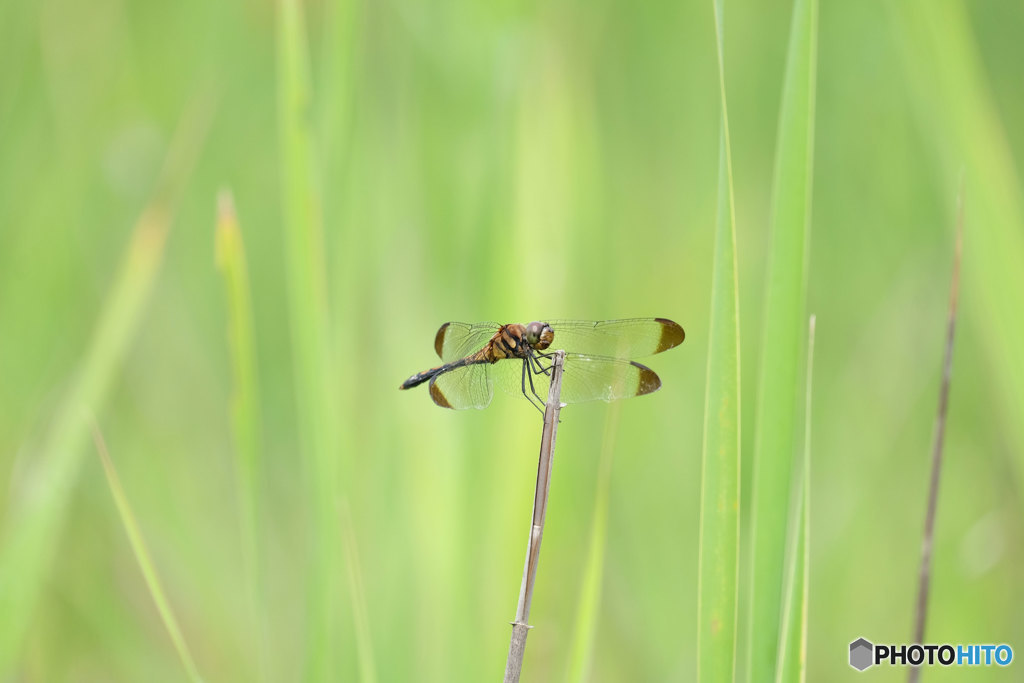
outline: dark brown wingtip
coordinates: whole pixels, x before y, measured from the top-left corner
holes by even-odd
[[[677,346],[683,342],[685,338],[685,333],[682,327],[672,320],[661,318],[655,318],[655,321],[662,325],[662,334],[655,353],[659,353]]]
[[[439,329],[435,337],[435,343],[434,341],[435,350],[439,358],[443,359],[442,351],[446,331],[450,324],[450,322],[445,322]]]
[[[433,401],[434,401],[436,405],[446,408],[453,409],[453,406],[448,401],[440,389],[439,389],[432,380],[429,385],[429,392]]]
[[[637,395],[643,395],[655,392],[661,387],[661,381],[657,374],[649,368],[639,363],[630,361],[632,365],[640,369],[640,373],[637,392]]]

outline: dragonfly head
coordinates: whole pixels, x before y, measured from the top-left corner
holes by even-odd
[[[535,350],[541,351],[547,349],[553,341],[554,332],[548,324],[540,322],[531,322],[526,328],[526,339],[530,346]]]

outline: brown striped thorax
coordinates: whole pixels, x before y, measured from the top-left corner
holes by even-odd
[[[508,358],[527,358],[532,351],[543,351],[549,347],[554,337],[554,332],[548,324],[539,322],[533,322],[528,325],[514,324],[502,325],[481,352],[486,360],[492,363]]]

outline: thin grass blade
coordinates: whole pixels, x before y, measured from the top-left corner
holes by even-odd
[[[804,472],[802,498],[803,496],[801,527],[801,546],[797,556],[802,565],[798,577],[798,590],[800,594],[799,651],[799,659],[797,680],[801,683],[805,683],[807,676],[807,666],[809,615],[810,520],[811,484],[811,453],[813,365],[816,317],[811,315],[809,326],[804,445],[803,462]]]
[[[230,407],[244,567],[245,578],[250,605],[251,643],[263,678],[268,674],[267,657],[269,650],[265,641],[265,607],[262,588],[261,555],[258,540],[262,440],[259,387],[250,285],[244,247],[232,195],[225,189],[219,197],[215,244],[216,260],[223,277],[226,296],[227,333],[233,385]]]
[[[768,274],[764,312],[764,327],[752,486],[752,555],[747,677],[760,681],[774,672],[781,619],[784,563],[790,504],[790,491],[796,443],[799,361],[802,355],[813,152],[817,38],[817,0],[795,0],[780,113],[775,167]]]
[[[48,432],[47,439],[32,457],[31,468],[12,495],[0,557],[0,572],[3,578],[0,592],[0,675],[6,679],[17,659],[19,647],[52,559],[81,465],[83,441],[86,437],[90,412],[99,410],[104,403],[111,382],[139,323],[144,305],[161,262],[168,225],[165,214],[149,212],[141,219],[98,325],[97,330],[80,370],[65,396]]]
[[[943,461],[943,455],[952,372],[954,341],[958,308],[963,236],[963,178],[958,197],[958,211],[953,272],[950,290],[945,349],[939,401],[934,432],[929,490],[922,541],[922,548],[915,616],[913,643],[923,644],[929,603],[937,505]],[[920,667],[913,667],[908,674],[908,683],[916,683],[920,678]]]
[[[132,509],[120,481],[99,428],[93,424],[93,439],[103,465],[109,487],[139,567],[161,619],[171,639],[189,679],[195,683],[202,680],[166,595]]]
[[[698,601],[698,645],[697,680],[702,681],[732,681],[735,676],[739,561],[740,459],[740,381],[738,280],[734,205],[724,66],[723,1],[714,2],[721,102],[721,121],[717,220],[710,309],[708,361],[703,439]]]
[[[809,551],[810,456],[812,392],[815,318],[812,314],[809,322],[805,392],[803,454],[792,536],[791,551],[786,561],[789,568],[775,680],[779,683],[804,681],[806,672],[806,651]]]

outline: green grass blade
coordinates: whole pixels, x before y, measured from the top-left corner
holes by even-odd
[[[306,643],[307,677],[311,680],[333,680],[337,679],[339,577],[343,571],[339,561],[338,525],[335,498],[338,482],[338,455],[337,400],[332,387],[334,376],[331,362],[324,241],[313,146],[310,73],[304,13],[299,0],[280,0],[278,4],[278,99],[284,209],[284,221],[290,322],[300,445],[305,461],[311,511],[312,549],[308,587],[309,622]]]
[[[803,480],[802,503],[802,510],[800,526],[800,543],[796,556],[801,565],[798,576],[797,591],[800,595],[798,636],[799,640],[797,659],[797,675],[794,679],[802,683],[806,682],[807,672],[807,653],[809,618],[809,598],[810,538],[810,492],[811,488],[810,469],[811,462],[809,440],[810,428],[808,419],[807,438],[804,456],[805,475]],[[808,390],[808,399],[810,399],[810,384]]]
[[[770,249],[764,315],[764,327],[752,487],[752,555],[747,676],[760,681],[774,672],[780,625],[784,562],[793,462],[795,457],[798,368],[801,355],[806,286],[806,267],[812,176],[817,30],[817,0],[795,0],[781,106],[775,165]]]
[[[8,679],[19,658],[21,645],[48,572],[81,463],[88,434],[90,414],[98,413],[104,406],[109,388],[138,326],[163,257],[166,238],[178,199],[199,153],[214,110],[210,97],[200,96],[184,116],[168,153],[153,200],[144,210],[135,227],[127,252],[116,274],[86,353],[61,401],[40,446],[31,449],[25,475],[12,486],[0,552],[0,662],[0,679]]]
[[[788,574],[782,628],[780,636],[776,678],[776,683],[804,681],[806,671],[806,651],[809,551],[810,452],[813,366],[815,317],[811,316],[809,324],[805,388],[804,435],[803,459],[791,547],[791,552],[787,558]]]
[[[593,649],[600,611],[601,593],[607,537],[612,458],[619,421],[621,407],[619,403],[614,403],[608,409],[608,418],[605,422],[597,481],[595,487],[594,505],[587,559],[580,587],[579,599],[575,621],[566,680],[572,683],[580,683],[590,680],[590,671],[593,660]]]
[[[141,572],[162,620],[190,680],[198,683],[201,679],[194,661],[163,588],[153,562],[141,533],[137,520],[131,507],[110,457],[106,444],[97,426],[93,425],[93,439],[103,465],[107,480],[119,514]]]
[[[740,431],[740,380],[738,280],[734,204],[724,67],[723,38],[723,2],[714,2],[721,102],[721,122],[717,221],[711,295],[702,467],[698,603],[698,646],[697,677],[699,681],[732,681],[735,675],[739,562]]]
[[[805,405],[805,426],[803,459],[804,475],[803,480],[800,548],[796,556],[801,563],[798,579],[798,591],[800,596],[799,652],[797,680],[801,683],[806,682],[809,615],[810,522],[811,460],[813,362],[815,337],[815,316],[811,315],[809,327],[807,375]]]
[[[223,191],[219,199],[215,243],[216,259],[223,276],[226,296],[227,330],[230,363],[232,367],[233,387],[230,407],[237,482],[237,487],[245,579],[250,602],[251,646],[258,655],[257,659],[262,677],[268,674],[266,658],[269,652],[265,642],[265,609],[262,586],[261,556],[256,530],[259,526],[259,512],[261,469],[261,417],[255,340],[248,268],[233,199],[229,191]]]

